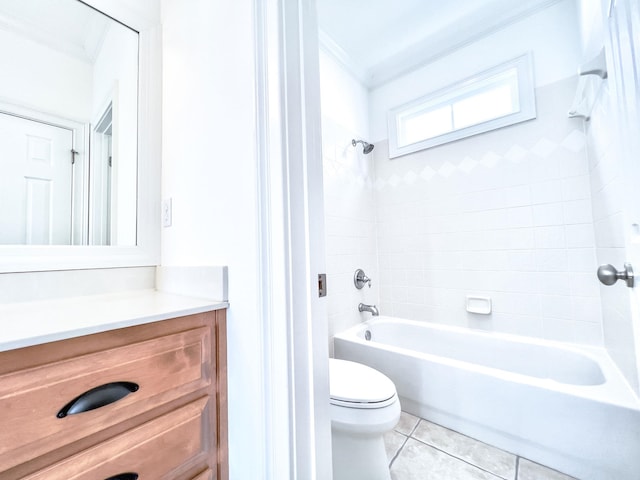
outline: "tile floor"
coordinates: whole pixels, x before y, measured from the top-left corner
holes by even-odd
[[[385,435],[385,441],[392,480],[576,480],[574,478],[486,444],[402,411],[401,419],[395,429]]]

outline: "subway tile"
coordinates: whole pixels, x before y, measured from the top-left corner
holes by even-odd
[[[596,297],[599,295],[599,291],[600,285],[594,272],[592,273],[575,273],[571,275],[571,295],[587,297],[589,296]]]
[[[597,245],[600,247],[625,247],[624,228],[624,222],[622,213],[618,213],[605,218],[594,223],[594,229]]]
[[[541,338],[543,335],[542,323],[539,315],[519,315],[511,313],[507,314],[496,313],[492,315],[492,320],[496,331],[497,331],[519,335],[530,336]]]
[[[535,256],[535,251],[531,250],[514,250],[508,252],[508,263],[509,269],[517,271],[533,271],[536,269]]]
[[[514,187],[510,187],[505,190],[505,205],[508,207],[513,207],[526,206],[531,205],[532,197],[530,185],[526,184],[527,185],[519,185]]]
[[[536,273],[532,272],[495,272],[496,281],[493,283],[497,285],[497,290],[512,293],[527,293],[535,291],[538,283],[538,277]]]
[[[545,204],[535,205],[532,207],[533,215],[533,224],[536,226],[543,226],[562,225],[564,222],[563,212],[561,203],[547,203]]]
[[[587,297],[581,296],[571,296],[572,308],[572,318],[581,322],[600,325],[602,320],[602,308],[599,296],[591,296]]]
[[[568,267],[568,257],[567,250],[563,249],[540,249],[535,252],[537,271],[544,272],[560,272],[567,271]]]
[[[537,276],[538,293],[552,295],[570,295],[571,291],[571,281],[572,276],[565,272],[539,272]]]
[[[597,265],[597,261],[594,248],[573,248],[567,250],[568,260],[568,270],[572,272],[592,272]]]
[[[572,319],[572,304],[571,297],[558,295],[544,295],[540,297],[541,313],[542,317],[550,317],[566,319]]]
[[[591,192],[590,179],[589,174],[575,177],[562,179],[562,198],[566,201],[583,199],[587,199],[591,197]]]
[[[489,295],[492,297],[492,307],[494,312],[530,315],[540,315],[540,296],[536,294],[524,293],[495,292]]]
[[[567,248],[578,248],[595,247],[594,225],[588,224],[579,224],[577,225],[569,225],[565,226],[566,244]]]
[[[510,208],[506,210],[506,223],[508,228],[515,228],[532,227],[534,224],[533,209],[529,206]]]
[[[532,204],[540,204],[558,202],[562,200],[562,180],[558,179],[541,182],[533,183],[531,187]]]
[[[589,323],[576,321],[575,324],[574,337],[574,341],[579,344],[595,346],[603,346],[603,336],[602,325],[599,323]]]
[[[580,176],[588,173],[588,161],[586,157],[582,152],[577,154],[568,154],[562,158],[558,165],[558,172],[560,177]]]
[[[511,249],[531,249],[535,247],[535,228],[518,228],[516,229],[509,229],[506,233],[507,244],[504,249],[508,250]]]
[[[535,244],[536,248],[564,248],[566,244],[564,227],[560,226],[550,226],[548,227],[538,227],[534,229]]]
[[[564,202],[563,209],[564,223],[568,225],[573,224],[589,224],[590,227],[593,220],[591,202],[588,198],[581,200],[576,200]]]

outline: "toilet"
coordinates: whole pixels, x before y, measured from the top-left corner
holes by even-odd
[[[330,359],[330,407],[333,463],[333,480],[390,480],[387,457],[383,438],[383,434],[395,427],[400,417],[400,404],[394,383],[381,372],[362,364],[346,360]]]

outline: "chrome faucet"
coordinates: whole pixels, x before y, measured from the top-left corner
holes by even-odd
[[[379,314],[378,308],[374,305],[369,305],[361,303],[358,306],[358,311],[361,312],[369,312],[374,316],[378,316]]]

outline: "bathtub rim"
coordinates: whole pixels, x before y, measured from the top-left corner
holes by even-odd
[[[334,340],[351,342],[400,354],[409,355],[442,364],[465,369],[492,376],[508,381],[528,384],[555,391],[621,407],[640,411],[640,400],[604,348],[600,347],[576,344],[500,332],[494,332],[426,321],[413,320],[387,316],[379,316],[351,327],[335,335]],[[358,335],[369,327],[388,322],[403,324],[473,336],[480,338],[488,338],[539,346],[555,348],[584,356],[597,363],[606,379],[602,384],[592,385],[580,385],[563,383],[547,378],[541,378],[482,365],[478,365],[465,361],[430,354],[364,339],[364,334]]]

